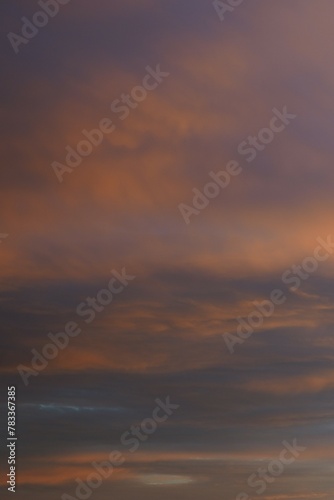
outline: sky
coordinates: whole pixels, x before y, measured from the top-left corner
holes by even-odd
[[[150,500],[333,500],[334,289],[333,174],[333,2],[329,0],[254,0],[215,2],[208,0],[58,0],[14,0],[1,4],[1,36],[2,166],[0,176],[0,309],[1,313],[0,362],[1,423],[0,427],[1,497],[11,498],[7,483],[7,387],[16,387],[16,498],[20,500],[127,499]],[[106,477],[92,464],[104,464]]]

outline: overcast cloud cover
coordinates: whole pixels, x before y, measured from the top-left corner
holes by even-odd
[[[17,500],[56,500],[66,493],[75,497],[76,478],[84,479],[93,471],[91,463],[105,461],[112,450],[124,452],[125,462],[91,494],[95,500],[203,500],[234,500],[243,491],[253,500],[333,500],[334,290],[334,252],[296,287],[281,280],[284,273],[314,254],[318,238],[333,236],[334,140],[333,2],[329,0],[246,0],[220,19],[210,0],[71,0],[15,54],[7,33],[21,34],[23,16],[31,19],[40,6],[33,0],[10,0],[1,4],[2,169],[0,175],[0,232],[9,235],[0,240],[1,382],[1,470],[6,470],[6,386],[17,385],[18,439]],[[222,335],[236,333],[239,317],[245,318],[255,309],[254,303],[267,300],[274,289],[281,289],[287,299],[231,354]],[[54,335],[75,320],[83,330],[40,373],[30,376],[26,386],[16,367],[31,367],[32,349],[42,352],[51,331]],[[64,172],[60,183],[52,164],[65,164],[66,146],[74,148],[85,138],[81,131],[95,129],[103,118],[111,119],[115,128],[72,172]],[[120,441],[122,434],[152,415],[157,400],[167,398],[179,407],[133,454]],[[243,171],[185,223],[179,204],[192,205],[195,187],[202,192],[212,173],[224,170],[231,159],[237,161]],[[247,484],[248,477],[280,455],[283,441],[294,442],[306,449],[260,494]],[[107,287],[114,270],[121,274],[122,268],[133,278],[89,324],[76,313],[77,306]],[[282,113],[285,107],[294,117],[250,163],[237,147],[271,123],[274,108]],[[123,119],[109,107],[114,101],[131,92],[157,64],[168,75]],[[0,480],[4,498],[10,497],[3,471]]]

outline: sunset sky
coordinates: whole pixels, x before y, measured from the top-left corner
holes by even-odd
[[[91,462],[102,463],[116,449],[125,459],[89,497],[98,500],[333,500],[334,482],[334,304],[334,225],[334,140],[333,0],[246,0],[222,13],[210,0],[68,0],[32,37],[18,43],[9,33],[22,37],[23,17],[31,21],[41,7],[36,0],[13,0],[1,2],[2,122],[1,216],[0,221],[1,397],[0,444],[2,498],[12,498],[7,490],[7,386],[17,386],[17,500],[50,500],[76,498],[77,484],[95,471]],[[132,453],[122,440],[123,434],[153,415],[157,402],[168,399],[177,407]],[[296,442],[304,451],[259,493],[248,482],[250,477],[279,457],[286,443]],[[70,322],[81,329],[44,369],[31,371],[24,384],[23,367],[33,370],[32,357]],[[236,337],[240,320],[245,325],[258,304],[269,299],[279,289],[284,300],[245,338]],[[221,178],[234,164],[234,172],[225,188],[214,183],[215,197],[204,197],[203,190],[216,173]],[[113,283],[113,301],[88,314],[87,298],[106,297],[107,283]],[[316,269],[293,281],[298,266],[307,261],[309,268],[319,254]],[[102,124],[106,132],[95,133],[96,145],[77,146]],[[267,139],[246,155],[249,137],[260,137]],[[239,340],[229,352],[226,333]]]

